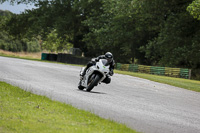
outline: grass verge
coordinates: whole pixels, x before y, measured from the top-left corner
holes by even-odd
[[[67,63],[55,62],[56,61],[41,60],[41,53],[39,58],[38,53],[37,54],[36,52],[37,56],[32,56],[33,52],[32,54],[23,54],[23,51],[21,55],[21,53],[14,53],[13,55],[13,52],[8,52],[8,53],[3,51],[2,53],[2,50],[0,50],[0,56],[14,58],[23,59],[35,61],[47,62],[50,63],[64,64],[67,65],[65,64]],[[68,65],[78,66],[82,66],[84,65],[69,64],[67,64]]]
[[[23,90],[17,87],[12,86],[4,82],[0,82],[0,132],[7,132],[5,133],[15,132],[19,133],[34,132],[62,133],[66,132],[87,133],[91,132],[92,133],[97,132],[101,133],[103,132],[108,133],[117,132],[122,133],[127,132],[136,133],[136,132],[122,124],[117,123],[112,121],[103,119],[93,114],[86,111],[79,110],[69,105],[51,100],[43,96],[39,96]]]
[[[40,53],[36,53],[37,55],[38,56],[34,56],[34,54],[30,54],[20,53],[7,52],[2,50],[0,50],[0,56],[6,57],[17,58],[31,60],[37,61],[41,61],[41,59],[40,59],[38,54]]]
[[[162,83],[168,84],[174,86],[186,89],[198,92],[200,92],[200,81],[194,80],[184,79],[180,78],[176,78],[164,76],[152,75],[150,74],[138,73],[123,71],[115,70],[115,73],[124,74],[124,75],[128,75],[132,76],[146,79],[157,82]],[[17,58],[32,60],[37,61],[41,61],[41,59],[39,57],[35,58],[31,57],[31,55],[27,56],[22,56],[21,58],[20,54],[13,55],[13,54],[8,53],[0,51],[0,56],[10,57]],[[49,61],[43,61],[46,62],[51,62]],[[61,64],[65,64],[63,63],[58,63]],[[80,65],[75,65],[78,66],[82,66]],[[67,65],[71,65],[73,64],[69,64]],[[58,62],[53,62],[56,63]]]
[[[138,73],[123,71],[115,70],[115,72],[121,74],[128,75],[141,78],[146,79],[157,82],[162,83],[168,84],[174,86],[190,90],[198,92],[200,92],[200,81],[194,80],[184,79],[180,78],[176,78],[164,76],[152,75],[150,74]]]
[[[2,50],[0,48],[0,55],[8,56],[17,57],[25,58],[36,59],[41,59],[41,52],[34,53],[24,52],[13,52]]]

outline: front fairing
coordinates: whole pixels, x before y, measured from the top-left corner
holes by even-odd
[[[106,64],[105,60],[104,59],[100,59],[96,64],[88,68],[88,70],[86,72],[85,77],[84,75],[82,82],[81,80],[81,85],[85,87],[87,87],[89,78],[93,73],[97,73],[95,74],[100,73],[98,74],[102,75],[102,77],[99,82],[103,81],[109,73],[109,67],[110,67],[109,65],[105,66]]]

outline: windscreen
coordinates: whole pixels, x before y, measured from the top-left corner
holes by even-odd
[[[104,66],[108,66],[109,64],[107,60],[105,59],[101,59]]]

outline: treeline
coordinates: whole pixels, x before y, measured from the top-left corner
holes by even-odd
[[[15,38],[15,36],[14,35],[10,35],[6,30],[0,30],[0,49],[15,52],[19,52],[23,51],[28,52],[39,52],[40,50],[39,40],[36,38],[26,39],[28,38],[19,39]],[[14,14],[8,11],[4,11],[0,10],[0,27],[2,28],[6,26],[5,24],[6,20],[7,22],[13,15]]]
[[[113,53],[117,62],[126,63],[136,63],[148,65],[154,65],[174,67],[179,67],[192,68],[196,74],[200,68],[200,21],[200,4],[199,0],[118,0],[54,0],[50,1],[46,0],[21,0],[16,1],[14,0],[11,2],[26,3],[34,3],[37,8],[32,10],[27,10],[23,13],[19,15],[13,15],[10,19],[5,22],[5,26],[3,28],[10,35],[14,36],[19,39],[26,38],[30,39],[39,35],[45,43],[41,43],[41,48],[50,50],[51,51],[58,51],[72,47],[79,48],[84,52],[85,56],[92,57],[110,51]],[[0,0],[2,2],[7,0]]]

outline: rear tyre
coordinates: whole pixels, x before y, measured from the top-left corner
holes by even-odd
[[[95,86],[96,86],[101,78],[100,75],[96,74],[98,75],[95,75],[95,77],[91,76],[92,79],[89,79],[88,86],[86,90],[86,91],[90,92],[94,87]]]

